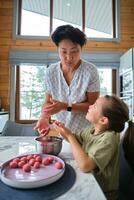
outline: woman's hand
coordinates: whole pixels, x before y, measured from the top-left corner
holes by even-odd
[[[72,137],[73,137],[73,133],[67,128],[64,126],[64,124],[58,121],[54,121],[53,124],[55,128],[60,134],[61,135],[69,142],[71,136]]]
[[[46,117],[42,118],[38,118],[40,119],[37,121],[35,128],[34,126],[34,130],[36,130],[40,133],[38,134],[46,134],[46,131],[49,130],[49,118],[44,118]]]
[[[43,108],[43,112],[44,112],[48,115],[53,115],[61,111],[62,110],[66,110],[67,106],[67,103],[62,102],[52,99],[51,100],[51,104],[45,106],[44,110]]]

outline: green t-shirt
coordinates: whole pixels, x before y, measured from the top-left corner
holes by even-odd
[[[97,180],[104,192],[110,192],[118,190],[119,180],[119,133],[117,133],[113,131],[105,131],[104,133],[97,135],[93,135],[93,129],[88,128],[82,132],[78,133],[76,136],[77,139],[82,146],[82,147],[88,155],[92,157],[95,162],[97,166],[97,167],[93,172]]]

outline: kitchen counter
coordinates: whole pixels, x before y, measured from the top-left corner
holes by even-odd
[[[102,191],[94,177],[92,173],[84,173],[80,171],[75,161],[71,152],[70,144],[63,140],[63,145],[61,153],[58,155],[62,158],[69,164],[73,167],[76,173],[76,179],[75,183],[72,187],[72,188],[62,195],[55,199],[56,200],[78,200],[76,199],[83,200],[106,200],[106,199]],[[37,153],[36,150],[36,142],[34,138],[35,137],[28,136],[30,137],[16,137],[12,136],[8,137],[1,136],[0,139],[0,165],[12,158],[26,153]]]
[[[7,111],[0,111],[0,115],[4,115],[10,113]]]

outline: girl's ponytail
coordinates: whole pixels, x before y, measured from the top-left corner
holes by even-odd
[[[123,144],[124,154],[126,159],[133,170],[134,172],[134,124],[130,118],[127,122],[128,122],[128,127],[125,132],[123,139]]]

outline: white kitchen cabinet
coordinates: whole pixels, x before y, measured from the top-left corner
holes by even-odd
[[[0,112],[0,133],[1,133],[4,127],[6,122],[9,118],[9,113],[7,112]]]
[[[119,71],[120,81],[120,97],[125,101],[128,106],[129,110],[129,114],[130,118],[134,118],[134,48],[132,48],[129,50],[121,56],[120,61],[120,67]]]

